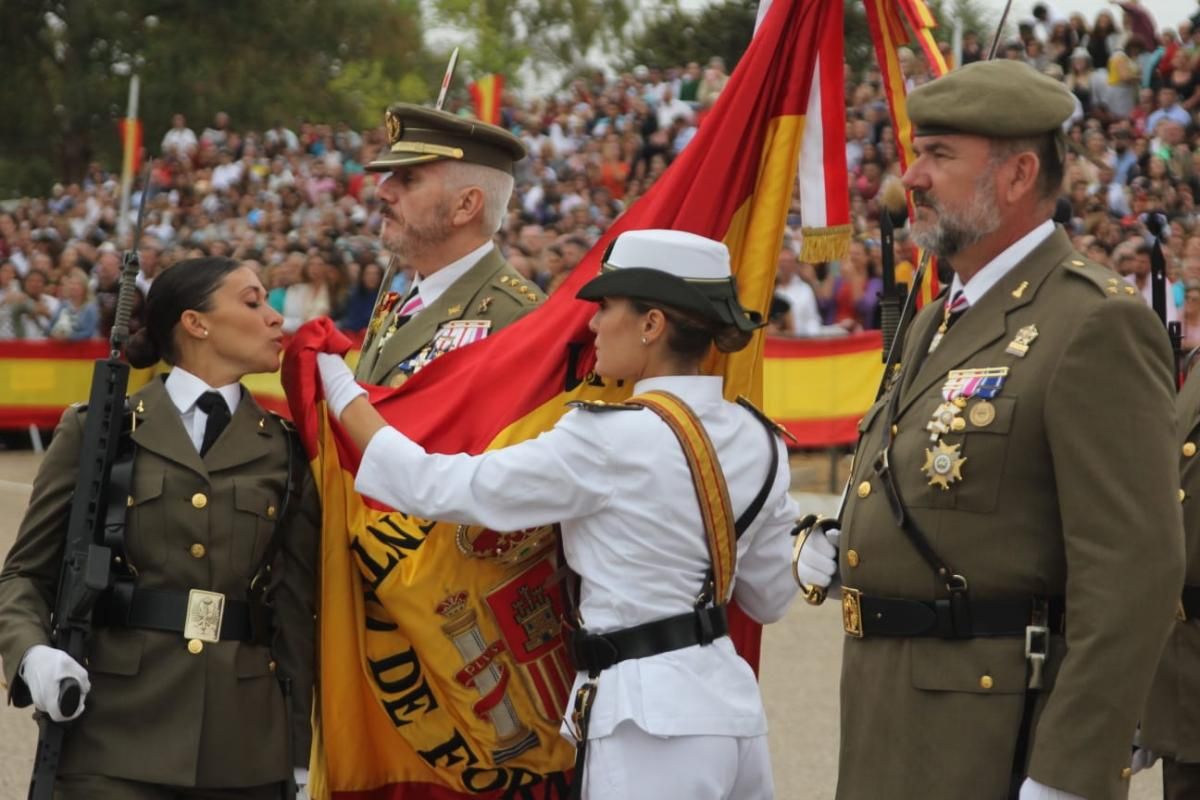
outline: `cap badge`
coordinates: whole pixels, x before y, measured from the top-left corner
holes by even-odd
[[[399,140],[403,132],[403,124],[399,117],[389,110],[385,115],[385,122],[389,143],[393,144]]]

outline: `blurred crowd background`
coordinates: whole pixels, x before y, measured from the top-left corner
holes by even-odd
[[[226,111],[214,110],[207,119],[190,119],[177,112],[166,130],[145,131],[145,150],[152,164],[148,187],[138,187],[132,208],[147,191],[147,223],[139,244],[143,293],[158,273],[180,259],[202,254],[241,258],[258,269],[288,332],[318,315],[330,315],[348,332],[365,329],[389,257],[376,242],[381,210],[375,189],[381,176],[363,170],[386,139],[381,128],[314,120],[279,121],[265,129],[250,129]],[[1120,3],[1090,19],[1039,3],[1001,46],[1002,57],[1020,59],[1067,85],[1077,99],[1063,192],[1071,209],[1067,226],[1080,251],[1120,272],[1149,298],[1150,249],[1143,215],[1162,210],[1168,219],[1169,312],[1183,323],[1185,345],[1200,346],[1200,232],[1196,208],[1200,173],[1200,14],[1159,25],[1141,8]],[[729,79],[729,67],[720,55],[705,60],[673,64],[640,64],[623,73],[585,73],[542,97],[504,93],[501,123],[523,139],[531,154],[518,168],[514,194],[497,243],[513,266],[552,294],[606,228],[650,189],[693,137]],[[43,195],[0,203],[0,339],[74,341],[109,336],[124,243],[118,240],[118,164],[92,161],[81,180],[49,186]],[[846,145],[854,236],[847,259],[817,265],[798,261],[804,212],[795,196],[779,261],[778,287],[771,313],[773,333],[792,336],[833,336],[879,326],[881,188],[901,173],[879,70],[869,61],[859,69],[846,64]],[[920,50],[901,52],[901,69],[910,88],[928,80],[931,72]],[[899,280],[910,280],[916,255],[904,229],[894,237]],[[981,59],[991,32],[965,29],[960,61]],[[450,109],[470,114],[466,92],[451,95]],[[401,268],[392,288],[403,292],[410,276]]]

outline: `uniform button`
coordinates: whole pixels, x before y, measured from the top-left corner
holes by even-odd
[[[201,543],[195,543],[190,547],[189,552],[193,558],[200,559],[204,557],[206,553],[206,549]]]
[[[979,679],[979,684],[982,689],[989,690],[993,687],[994,683],[993,678],[989,675],[985,674]]]
[[[1189,458],[1195,455],[1197,451],[1197,447],[1195,443],[1189,441],[1182,445],[1182,455]]]
[[[192,496],[191,501],[194,508],[198,509],[202,509],[206,507],[208,499],[204,493],[198,492]]]
[[[864,481],[858,485],[857,493],[860,498],[866,498],[871,492],[871,485],[869,481]]]
[[[268,661],[268,668],[270,672],[274,673],[277,668],[277,664],[274,660]]]
[[[1132,770],[1130,767],[1126,767],[1121,770],[1120,776],[1121,780],[1129,780],[1132,775]]]
[[[847,561],[850,567],[856,567],[859,565],[860,559],[859,555],[856,550],[852,549],[847,551]]]
[[[897,435],[899,431],[898,425],[894,424],[891,427],[891,432],[893,436]]]
[[[1186,498],[1186,493],[1184,489],[1180,488],[1178,492],[1179,501],[1182,503]]]
[[[201,653],[204,647],[203,642],[198,639],[190,639],[187,644],[188,652],[194,655]]]
[[[276,515],[276,506],[270,505],[267,509],[267,514],[268,518],[274,518]]]

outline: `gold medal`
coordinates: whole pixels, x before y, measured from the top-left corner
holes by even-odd
[[[979,400],[970,410],[968,416],[972,425],[978,428],[988,427],[995,420],[996,414],[995,406],[986,400]]]
[[[944,490],[948,490],[951,485],[962,479],[961,469],[967,458],[958,456],[961,445],[947,445],[943,442],[939,441],[934,449],[926,449],[926,460],[921,470],[929,477],[929,486],[939,486]]]

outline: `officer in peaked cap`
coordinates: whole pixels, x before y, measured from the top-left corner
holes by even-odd
[[[915,204],[911,238],[953,267],[952,286],[917,315],[904,340],[901,375],[864,417],[839,537],[811,528],[797,547],[797,574],[804,583],[826,586],[839,574],[845,633],[838,797],[844,800],[943,798],[1117,800],[1129,790],[1130,743],[1179,598],[1183,561],[1171,352],[1160,323],[1131,286],[1074,250],[1066,233],[1051,220],[1063,173],[1061,126],[1075,106],[1065,87],[1020,62],[992,61],[966,65],[911,92],[908,107],[915,126],[915,158],[902,179]]]
[[[521,141],[501,128],[426,107],[397,102],[384,114],[388,144],[366,169],[386,174],[377,191],[384,208],[380,242],[393,256],[393,266],[413,269],[414,282],[404,294],[389,292],[390,277],[385,278],[364,341],[355,377],[366,383],[398,385],[447,350],[470,344],[521,318],[545,298],[540,289],[506,262],[491,240],[502,223],[513,188],[513,165],[527,154]]]

